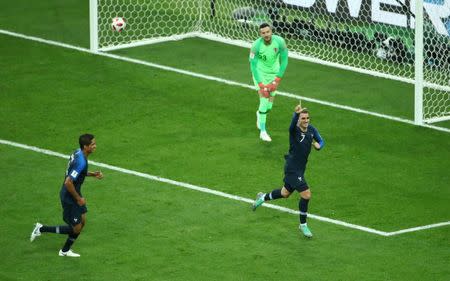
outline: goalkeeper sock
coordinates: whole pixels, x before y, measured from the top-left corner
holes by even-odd
[[[267,108],[268,104],[269,103],[267,98],[264,98],[260,97],[260,102],[258,110],[259,118],[259,127],[261,131],[266,131],[265,125],[266,125]]]
[[[299,202],[300,219],[300,223],[303,224],[307,223],[306,222],[307,214],[309,199],[307,199],[301,198]]]
[[[60,226],[43,226],[40,228],[40,232],[47,232],[59,234],[68,234],[72,232],[72,227],[71,227],[67,225],[62,225]]]
[[[267,111],[270,111],[271,110],[273,106],[273,102],[269,101],[268,102],[267,107]]]
[[[264,200],[266,201],[280,199],[278,198],[282,198],[281,191],[281,189],[276,189],[272,191],[272,192],[265,194]]]
[[[260,131],[266,131],[265,125],[266,123],[266,113],[264,112],[265,113],[258,112],[259,116],[259,125]]]

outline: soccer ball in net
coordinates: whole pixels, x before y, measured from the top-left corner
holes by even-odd
[[[122,32],[126,26],[126,22],[125,18],[120,17],[116,17],[112,19],[112,29],[117,32]]]

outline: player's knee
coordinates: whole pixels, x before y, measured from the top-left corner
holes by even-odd
[[[267,107],[263,106],[259,106],[258,111],[260,114],[266,114],[268,110]]]
[[[83,227],[82,223],[81,223],[79,224],[78,224],[74,226],[72,226],[72,230],[74,234],[80,234]]]
[[[81,223],[82,227],[81,225],[82,229],[85,225],[86,223],[86,214],[83,214],[81,218]]]
[[[281,193],[282,197],[287,198],[292,194],[286,189],[284,187],[281,191]]]
[[[306,190],[300,193],[301,198],[308,200],[311,199],[311,193],[309,189],[307,190]]]

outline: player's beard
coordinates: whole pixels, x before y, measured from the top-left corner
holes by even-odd
[[[271,35],[269,36],[264,37],[264,39],[265,43],[270,44],[271,42],[272,35],[271,37]]]

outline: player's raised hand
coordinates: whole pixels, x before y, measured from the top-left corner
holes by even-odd
[[[277,88],[279,85],[281,81],[281,78],[277,77],[275,77],[275,78],[269,85],[268,83],[269,91],[272,92],[273,92],[277,90]]]
[[[295,111],[296,113],[300,113],[302,110],[301,100],[299,100],[299,104],[295,107]]]

